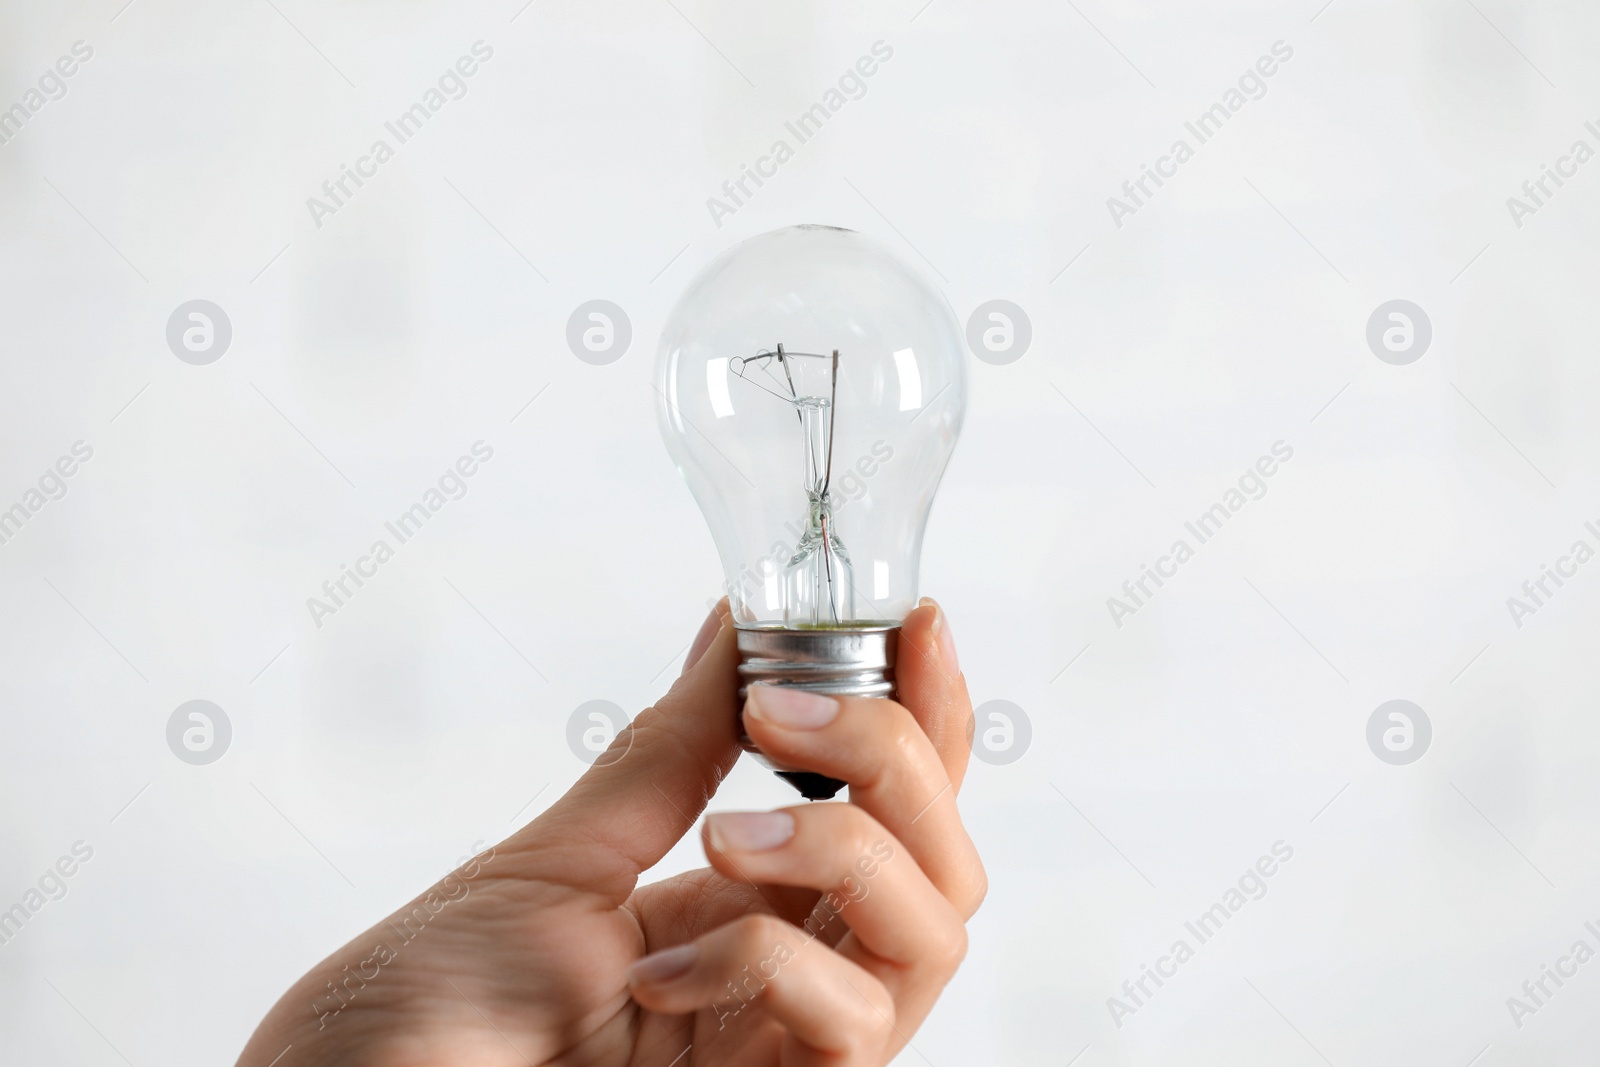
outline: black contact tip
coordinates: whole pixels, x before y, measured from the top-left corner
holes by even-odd
[[[845,786],[845,782],[815,772],[791,771],[776,771],[777,776],[784,779],[797,789],[804,798],[812,801],[831,799]]]

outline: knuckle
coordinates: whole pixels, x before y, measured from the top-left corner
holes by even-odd
[[[889,751],[888,758],[878,760],[873,783],[900,789],[926,791],[931,797],[950,784],[931,740],[921,724],[909,710],[898,704],[892,704],[893,713],[884,716],[883,735],[885,746]]]
[[[967,929],[963,922],[955,921],[944,925],[934,938],[930,950],[930,963],[934,964],[942,973],[952,974],[966,958],[969,940]]]
[[[774,916],[766,914],[757,914],[740,917],[729,924],[730,932],[727,943],[733,956],[744,958],[760,957],[769,953],[775,943],[781,941],[792,928],[789,924]]]
[[[863,1032],[864,1043],[870,1047],[877,1048],[885,1044],[895,1027],[896,1006],[893,999],[883,987],[879,986],[873,993],[868,1014],[867,1024]]]
[[[841,868],[837,873],[841,877],[851,874],[859,857],[870,855],[873,845],[888,838],[887,831],[879,821],[865,810],[852,804],[839,804],[833,817],[837,822],[833,834],[834,840],[846,846],[836,854]]]
[[[796,956],[796,928],[774,916],[762,914],[742,917],[727,924],[716,953],[715,979],[735,998],[746,1003],[764,1001],[773,995],[773,987],[786,981],[781,976],[785,965]]]
[[[859,984],[857,991],[861,996],[851,998],[855,1008],[850,1024],[840,1027],[840,1034],[848,1052],[858,1057],[866,1053],[875,1053],[886,1045],[896,1026],[896,1006],[893,998],[881,982],[869,981]]]
[[[911,711],[903,705],[893,701],[884,701],[886,713],[881,716],[885,733],[889,735],[900,749],[908,749],[925,737],[922,727]]]
[[[898,702],[885,698],[858,698],[849,702],[856,723],[853,731],[863,738],[857,750],[861,759],[863,775],[860,781],[851,783],[862,788],[872,788],[887,777],[892,777],[908,758],[917,756],[921,728],[910,711]],[[893,752],[898,758],[890,759],[880,758],[879,752]]]
[[[764,993],[768,983],[776,980],[782,964],[793,957],[796,951],[796,928],[787,922],[774,916],[762,914],[743,917],[729,924],[732,932],[724,945],[720,970],[731,976],[745,975],[759,977],[753,992],[757,995]]]
[[[969,884],[964,895],[965,908],[964,915],[969,918],[979,909],[986,898],[989,884],[986,871],[981,862],[976,862],[971,876]]]

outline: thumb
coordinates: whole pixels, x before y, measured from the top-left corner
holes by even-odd
[[[905,617],[898,645],[897,700],[910,711],[934,744],[954,789],[959,791],[968,765],[974,730],[973,710],[964,677],[960,671],[949,621],[942,607],[930,598],[923,598],[918,607]]]
[[[738,756],[737,647],[726,599],[714,608],[696,643],[705,646],[660,702],[640,713],[570,790],[545,813],[506,843],[513,855],[526,845],[546,860],[556,860],[548,870],[542,862],[538,876],[613,897],[619,905],[633,890],[639,874],[653,865],[690,830]]]

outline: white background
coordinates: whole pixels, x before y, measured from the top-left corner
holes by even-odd
[[[922,587],[947,605],[975,700],[1013,700],[1032,719],[1032,748],[1010,766],[976,765],[960,800],[993,881],[965,965],[901,1064],[1573,1065],[1600,1040],[1600,963],[1591,963],[1518,1029],[1505,1002],[1600,920],[1600,731],[1593,725],[1600,563],[1591,563],[1518,628],[1505,603],[1598,519],[1595,207],[1600,163],[1591,163],[1518,229],[1505,202],[1600,119],[1600,11],[1578,2],[1021,3],[738,4],[727,0],[412,2],[10,2],[0,5],[0,107],[10,107],[78,39],[95,54],[0,154],[0,507],[10,507],[80,438],[95,455],[0,554],[0,910],[81,838],[95,855],[0,953],[0,1062],[143,1066],[230,1063],[265,1009],[311,963],[558,795],[583,769],[564,743],[567,715],[591,698],[640,709],[664,689],[721,580],[706,530],[657,437],[650,380],[659,323],[693,272],[736,239],[804,220],[860,228],[941,279],[959,319],[993,297],[1016,301],[1033,320],[1032,347],[1006,367],[973,362],[969,419],[928,531]],[[480,438],[495,457],[336,617],[314,626],[306,601]],[[1135,617],[1114,625],[1107,600],[1280,439],[1295,458]],[[305,203],[480,38],[495,56],[338,214],[315,226]],[[880,39],[894,58],[720,229],[705,203]],[[1294,56],[1145,207],[1116,227],[1105,203],[1281,39]],[[1294,859],[1119,1030],[1106,1003],[1281,839]],[[222,761],[198,768],[175,759],[163,734],[173,708],[199,697],[224,707],[235,733]],[[1379,362],[1364,340],[1368,315],[1393,298],[1415,300],[1432,319],[1432,347],[1407,367]],[[611,366],[580,363],[563,339],[570,311],[598,297],[627,309],[635,340]],[[1420,762],[1390,767],[1366,746],[1367,717],[1395,697],[1424,707],[1435,737]],[[234,340],[211,366],[180,363],[164,341],[168,315],[195,297],[225,308]],[[745,760],[715,802],[720,809],[788,803],[789,788]],[[701,862],[693,834],[662,870]]]

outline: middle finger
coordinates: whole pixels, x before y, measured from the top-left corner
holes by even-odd
[[[824,803],[769,812],[720,813],[707,817],[706,852],[713,866],[728,877],[759,883],[805,886],[823,893],[811,914],[799,925],[808,939],[820,937],[835,919],[842,917],[860,943],[872,955],[912,969],[952,973],[967,947],[964,919],[932,883],[901,842],[862,809],[846,803]]]
[[[870,813],[908,848],[928,877],[965,917],[971,917],[984,895],[985,879],[977,851],[960,820],[951,783],[935,747],[908,710],[894,701],[873,698],[835,697],[769,685],[750,686],[743,721],[752,741],[773,760],[848,782],[851,803]]]

